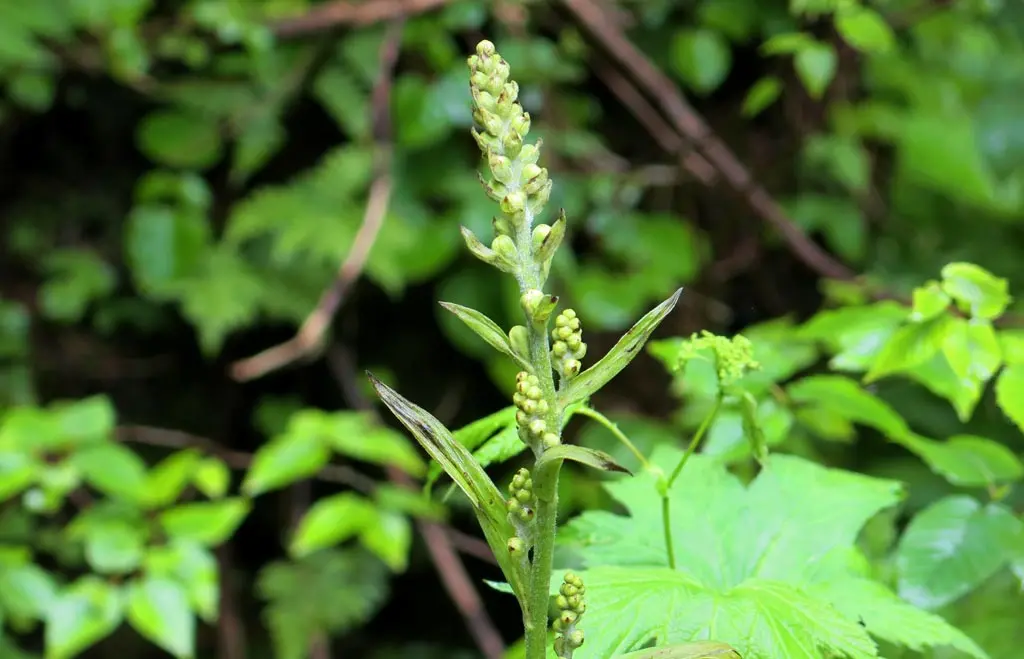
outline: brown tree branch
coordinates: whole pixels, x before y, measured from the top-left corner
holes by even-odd
[[[677,131],[686,137],[736,191],[741,194],[760,217],[780,234],[794,255],[802,262],[820,275],[830,278],[848,280],[854,278],[855,273],[811,240],[786,214],[774,198],[754,179],[746,168],[687,102],[674,83],[643,54],[604,13],[594,0],[562,0],[564,4],[599,41],[618,63],[628,70],[633,77],[658,103]]]

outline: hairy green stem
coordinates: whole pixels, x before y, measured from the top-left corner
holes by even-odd
[[[702,421],[689,445],[664,486],[660,488],[663,528],[669,566],[672,570],[676,568],[671,522],[670,490],[691,456],[696,452],[708,429],[721,408],[724,396],[720,391],[710,411]]]

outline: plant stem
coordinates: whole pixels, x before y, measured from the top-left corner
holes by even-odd
[[[720,410],[724,396],[720,391],[710,411],[703,420],[686,450],[660,493],[661,495],[663,528],[669,566],[672,570],[676,568],[674,552],[674,545],[671,527],[670,490],[690,457],[695,453],[712,422]]]
[[[646,471],[650,466],[646,458],[636,447],[626,435],[619,429],[617,425],[600,412],[584,405],[575,411],[598,422],[611,432],[616,439],[630,450]]]

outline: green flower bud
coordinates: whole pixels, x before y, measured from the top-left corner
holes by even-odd
[[[548,432],[543,435],[542,439],[542,443],[545,448],[552,448],[560,444],[560,440],[557,434]]]
[[[491,151],[488,155],[488,165],[495,179],[507,185],[513,182],[513,171],[512,162],[509,158]]]
[[[526,195],[521,190],[512,190],[499,201],[499,206],[504,214],[511,216],[517,217],[522,215],[526,207]]]
[[[513,266],[517,265],[519,255],[514,240],[507,235],[499,235],[494,238],[491,245],[491,249],[501,257],[505,263]]]
[[[527,549],[524,541],[517,536],[508,539],[507,548],[510,554],[515,555],[525,555],[526,549]]]
[[[570,309],[566,309],[555,318],[554,327],[551,332],[553,341],[551,351],[554,369],[559,373],[560,382],[564,383],[577,375],[582,369],[582,359],[586,354],[586,345],[582,340],[582,326],[576,312]]]
[[[537,324],[541,324],[545,322],[557,306],[558,296],[548,295],[537,289],[532,289],[525,292],[520,298],[520,302],[528,318]]]

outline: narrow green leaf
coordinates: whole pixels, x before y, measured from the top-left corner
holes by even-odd
[[[451,312],[493,348],[511,358],[523,368],[532,371],[532,366],[521,357],[516,354],[511,345],[508,336],[495,322],[479,311],[449,302],[440,302],[441,306]]]
[[[914,517],[900,540],[896,553],[899,595],[911,603],[926,609],[934,609],[951,602],[972,590],[1007,564],[1024,538],[1021,521],[1000,504],[982,505],[971,497],[956,495],[939,500]]]
[[[737,651],[728,644],[708,641],[698,641],[671,645],[659,648],[638,651],[616,656],[621,659],[742,659]]]
[[[675,306],[682,292],[681,287],[670,297],[645,315],[616,343],[608,353],[592,366],[570,381],[567,387],[559,391],[559,399],[563,407],[586,400],[626,367],[641,350],[648,339],[662,321]]]
[[[508,538],[516,533],[508,521],[504,498],[491,480],[466,448],[459,444],[444,425],[429,413],[406,399],[382,382],[371,373],[366,373],[382,401],[411,433],[432,458],[439,463],[448,475],[464,493],[474,507],[480,525],[506,577],[513,586],[517,594],[522,594],[526,576],[520,563],[513,563],[506,548]]]
[[[364,547],[381,559],[393,572],[398,573],[404,572],[408,565],[408,560],[412,539],[412,524],[406,516],[388,510],[376,510],[373,520],[360,532],[360,541]]]
[[[330,452],[320,436],[300,434],[289,432],[273,439],[256,451],[249,470],[242,485],[242,491],[249,496],[254,496],[312,476],[324,466],[330,457]]]
[[[601,471],[618,472],[630,474],[629,470],[617,463],[612,456],[602,451],[575,445],[561,444],[552,448],[546,449],[537,461],[538,466],[557,460],[570,460]]]
[[[1019,429],[1024,433],[1024,363],[1007,365],[996,381],[995,390],[997,403],[1005,415],[1016,424]]]
[[[764,464],[768,457],[768,442],[758,417],[759,404],[755,397],[748,391],[743,391],[740,402],[740,410],[742,418],[742,424],[744,433],[751,446],[753,456],[759,463]]]
[[[778,99],[782,92],[783,85],[780,79],[774,76],[766,76],[759,79],[749,90],[743,102],[741,111],[744,117],[753,117],[759,114]]]
[[[890,337],[872,362],[869,370],[865,377],[865,382],[872,382],[886,376],[911,369],[926,362],[939,352],[947,334],[952,328],[952,318],[945,314],[924,322],[907,324],[901,327]]]
[[[186,503],[164,511],[160,516],[161,525],[167,535],[177,540],[191,541],[208,546],[217,546],[226,541],[234,532],[251,509],[251,501],[243,498],[232,498],[218,501]]]
[[[948,295],[955,300],[962,309],[977,318],[992,319],[1002,315],[1011,299],[1008,290],[1008,280],[995,276],[986,270],[971,263],[955,262],[946,265],[942,270],[943,288]]]
[[[230,483],[231,473],[229,468],[221,459],[214,457],[207,457],[198,464],[194,471],[193,483],[200,492],[211,499],[219,499],[225,495]]]
[[[189,604],[188,596],[183,586],[170,579],[146,576],[130,585],[128,597],[128,621],[141,635],[179,659],[191,659],[194,655],[196,621]]]
[[[944,477],[952,484],[963,487],[983,487],[1017,481],[1024,477],[1024,466],[1012,451],[1002,444],[986,438],[969,435],[958,435],[945,442],[939,442],[910,433],[897,441],[923,459],[934,472]]]
[[[289,546],[289,553],[296,558],[301,558],[322,549],[333,546],[357,535],[376,519],[377,511],[370,501],[354,493],[346,492],[321,499],[312,505],[301,520]]]
[[[144,497],[147,480],[146,465],[136,453],[124,445],[113,443],[103,443],[84,447],[71,455],[70,463],[80,471],[85,481],[97,490],[109,496],[133,502],[139,501]]]
[[[94,576],[86,576],[79,579],[58,595],[52,606],[48,610],[44,637],[47,659],[70,659],[109,635],[120,625],[123,615],[123,597],[116,587]]]

